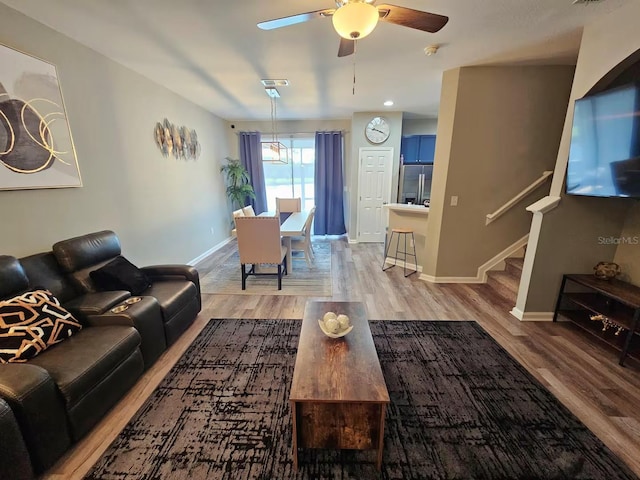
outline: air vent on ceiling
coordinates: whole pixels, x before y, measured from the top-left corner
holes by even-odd
[[[600,2],[604,0],[574,0],[573,3],[574,5],[581,4],[599,3]]]
[[[263,79],[262,78],[261,83],[266,87],[288,86],[289,85],[289,81],[285,79]]]

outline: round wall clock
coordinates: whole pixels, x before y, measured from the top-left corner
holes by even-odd
[[[390,132],[390,126],[388,122],[384,117],[376,116],[368,123],[365,129],[365,133],[366,137],[371,143],[376,144],[380,144],[384,142],[389,138]]]

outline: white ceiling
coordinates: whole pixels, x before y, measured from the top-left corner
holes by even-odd
[[[256,28],[257,22],[303,12],[335,7],[331,0],[224,0],[1,0],[6,4],[145,76],[228,120],[269,119],[270,103],[259,80],[263,78],[288,78],[292,85],[280,88],[281,97],[277,102],[278,119],[311,119],[350,118],[353,112],[383,110],[382,102],[391,98],[395,103],[391,110],[406,112],[408,117],[437,117],[442,71],[461,66],[487,64],[576,64],[582,26],[634,0],[603,0],[598,3],[572,5],[573,0],[393,0],[398,5],[450,16],[449,23],[438,33],[432,34],[380,22],[372,34],[358,42],[356,56],[337,58],[339,39],[328,18],[270,31]],[[429,57],[422,51],[429,44],[442,45],[437,54]],[[353,95],[354,59],[356,82]]]

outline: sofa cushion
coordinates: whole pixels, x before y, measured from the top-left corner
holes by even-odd
[[[0,255],[0,299],[8,298],[25,291],[29,288],[29,280],[21,264],[18,259],[12,256]]]
[[[15,362],[23,362],[37,355],[53,345],[61,342],[76,333],[82,328],[80,323],[66,310],[61,305],[57,298],[46,290],[34,290],[4,301],[0,301],[0,363]]]
[[[131,296],[128,291],[110,291],[106,292],[94,292],[85,294],[68,301],[65,305],[67,309],[73,313],[76,317],[82,321],[89,315],[99,315],[104,313],[116,305],[122,302]]]
[[[133,327],[117,325],[85,328],[78,334],[42,355],[35,358],[30,362],[45,369],[54,380],[62,394],[68,406],[72,407],[78,402],[90,391],[106,378],[137,349],[140,343],[140,337],[138,333]]]
[[[2,431],[2,435],[0,435],[0,452],[2,452],[2,461],[0,461],[0,478],[16,480],[30,480],[35,478],[33,472],[28,451],[18,423],[11,409],[4,400],[0,399],[0,431]]]
[[[70,273],[92,266],[111,259],[121,254],[121,248],[119,240],[115,233],[111,231],[101,231],[72,238],[55,243],[52,248],[54,254],[59,264],[65,272]]]
[[[44,252],[20,258],[20,262],[29,280],[29,284],[33,290],[34,286],[46,289],[53,293],[65,307],[67,301],[77,296],[79,292],[67,276],[61,269],[55,257],[52,252]],[[27,290],[26,288],[21,291]]]
[[[196,287],[192,282],[184,280],[167,280],[165,281],[156,281],[152,284],[150,289],[145,292],[145,295],[155,297],[160,305],[162,311],[164,322],[168,321],[189,304],[189,302],[199,295]]]
[[[53,245],[52,250],[62,270],[69,275],[70,280],[79,293],[84,293],[96,291],[96,287],[90,276],[90,272],[104,265],[118,256],[121,252],[119,240],[115,233],[111,231],[101,231],[80,236],[57,242]]]
[[[134,295],[140,295],[150,286],[150,282],[145,273],[122,256],[119,256],[100,268],[90,272],[90,277],[98,287],[102,290],[110,291],[115,290],[125,290],[130,292]]]

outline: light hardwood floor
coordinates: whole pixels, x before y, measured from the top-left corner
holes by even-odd
[[[404,279],[401,267],[381,272],[382,246],[377,244],[349,244],[344,240],[331,240],[333,296],[317,299],[365,302],[370,319],[387,320],[476,320],[512,355],[595,433],[607,446],[640,475],[640,363],[630,360],[624,368],[617,365],[617,353],[586,336],[568,323],[519,322],[507,312],[514,306],[486,285],[432,284],[419,280],[416,274]],[[231,295],[203,295],[203,309],[193,326],[168,350],[100,424],[43,477],[47,479],[80,479],[85,475],[205,325],[210,318],[285,319],[301,319],[308,297]],[[197,266],[202,276],[231,255],[236,245],[233,241]]]

